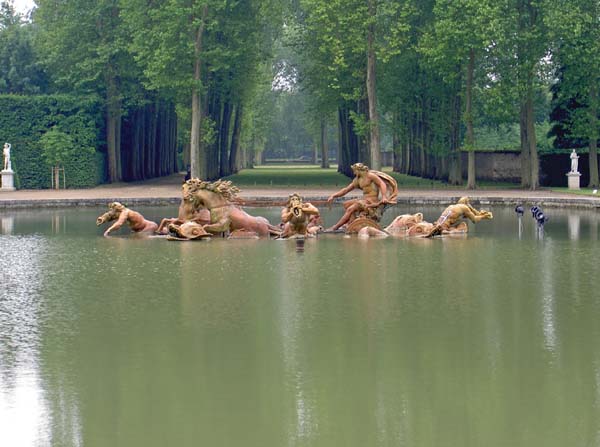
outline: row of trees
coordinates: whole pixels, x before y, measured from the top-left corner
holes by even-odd
[[[243,137],[258,146],[265,126],[255,112],[260,91],[267,90],[271,73],[271,47],[281,26],[280,3],[272,0],[216,1],[170,0],[150,3],[144,0],[38,0],[29,22],[25,22],[6,0],[1,2],[2,19],[0,38],[10,43],[0,51],[0,62],[6,73],[0,72],[0,93],[32,94],[62,92],[99,97],[104,105],[106,146],[109,182],[127,178],[124,161],[142,157],[135,144],[121,147],[123,142],[140,141],[135,131],[126,131],[135,135],[124,135],[123,123],[136,121],[134,114],[151,106],[159,120],[154,125],[143,119],[136,122],[155,127],[153,141],[172,131],[170,114],[160,120],[160,103],[176,104],[179,138],[185,147],[184,163],[190,164],[194,175],[206,178],[214,178],[231,174],[252,157],[242,153],[240,141]],[[242,127],[248,130],[242,136]]]
[[[375,169],[380,166],[380,128],[383,122],[393,132],[396,171],[427,176],[446,176],[451,183],[461,184],[459,149],[468,149],[468,188],[475,188],[475,170],[476,126],[519,123],[522,167],[522,186],[534,189],[539,186],[539,163],[535,124],[549,96],[549,86],[554,82],[554,104],[577,103],[577,108],[563,107],[562,126],[569,139],[588,142],[590,162],[590,186],[598,186],[597,145],[598,134],[599,32],[600,6],[597,1],[577,0],[424,0],[300,0],[297,4],[294,27],[287,33],[299,56],[299,78],[322,114],[338,112],[343,160],[368,160]]]
[[[124,178],[123,160],[143,156],[123,152],[123,124],[128,112],[157,102],[176,104],[178,140],[185,146],[185,162],[196,176],[211,178],[229,175],[253,160],[253,155],[272,142],[273,115],[285,102],[273,100],[274,92],[303,91],[304,122],[321,152],[324,167],[327,163],[327,131],[335,117],[339,142],[338,161],[341,171],[350,174],[349,166],[358,160],[380,169],[382,133],[392,137],[395,170],[413,175],[443,178],[454,184],[461,184],[460,150],[469,151],[467,186],[476,188],[475,156],[478,127],[518,123],[522,164],[522,186],[535,189],[540,183],[536,123],[546,118],[551,86],[559,125],[554,131],[565,145],[574,141],[589,146],[590,186],[598,186],[597,145],[598,136],[599,32],[600,5],[590,0],[240,0],[68,0],[39,0],[29,23],[23,23],[7,1],[1,2],[0,92],[26,94],[65,91],[101,97],[104,104],[109,181]],[[172,122],[161,133],[172,132]]]

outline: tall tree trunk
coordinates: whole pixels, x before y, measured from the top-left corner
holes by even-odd
[[[214,140],[209,144],[205,142],[205,152],[207,159],[207,163],[206,180],[216,180],[220,175],[220,168],[219,159],[220,153],[219,149],[220,137],[220,126],[223,107],[223,103],[221,95],[214,89],[210,89],[207,95],[205,116],[211,118],[216,132]]]
[[[349,122],[348,109],[339,107],[338,112],[339,134],[338,163],[338,172],[345,174],[352,170],[349,169],[351,163],[350,156],[350,145],[348,132]]]
[[[535,131],[535,119],[533,99],[533,89],[530,87],[528,98],[528,127],[530,136],[529,140],[531,161],[531,189],[535,190],[539,188],[539,157],[537,149],[537,143]]]
[[[149,115],[150,124],[149,135],[150,139],[147,151],[148,149],[147,171],[150,177],[153,178],[157,176],[156,171],[156,162],[157,140],[157,107],[156,103],[152,103],[151,112]]]
[[[145,150],[147,137],[147,125],[146,121],[147,113],[147,108],[143,108],[145,109],[140,110],[139,123],[140,128],[139,151],[139,160],[138,165],[139,179],[142,180],[146,178],[145,166],[146,152]]]
[[[401,141],[401,153],[400,168],[399,172],[403,174],[408,174],[408,166],[409,160],[408,156],[409,152],[410,126],[410,120],[406,112],[403,119],[403,137]]]
[[[354,131],[355,127],[355,121],[350,117],[348,121],[350,130],[349,137],[350,144],[353,151],[356,147],[356,156],[353,156],[351,163],[361,162],[371,166],[371,154],[369,141],[370,135],[366,136],[359,135]],[[353,104],[353,110],[359,115],[364,115],[367,122],[370,122],[369,111],[369,103],[368,98],[362,98]],[[350,176],[354,175],[350,169]]]
[[[521,148],[522,180],[520,185],[524,188],[529,188],[535,191],[539,186],[539,163],[537,151],[534,121],[533,96],[531,82],[529,82],[525,100],[521,103],[520,120]]]
[[[472,102],[473,88],[473,81],[475,61],[475,53],[473,47],[469,51],[469,58],[467,66],[466,93],[465,98],[466,102],[465,107],[466,137],[466,143],[468,154],[467,189],[476,189],[475,156],[475,142],[473,122]]]
[[[392,114],[392,152],[393,156],[392,159],[392,168],[393,172],[401,172],[401,164],[402,160],[401,156],[401,152],[399,121],[399,113],[397,109],[395,109]]]
[[[229,135],[232,107],[232,106],[229,100],[225,100],[222,111],[220,127],[219,134],[220,132],[219,141],[219,173],[221,177],[224,177],[230,175],[229,166]]]
[[[240,164],[239,159],[239,148],[241,132],[243,107],[242,104],[238,104],[235,111],[234,125],[231,142],[231,145],[229,153],[229,167],[230,173],[238,173]]]
[[[422,178],[425,177],[426,172],[425,157],[425,145],[424,132],[425,126],[424,113],[424,109],[425,105],[422,97],[421,99],[420,104],[419,114],[418,139],[418,148],[419,171],[418,175]]]
[[[589,178],[590,178],[588,187],[593,188],[600,186],[599,181],[597,144],[598,136],[598,85],[595,83],[596,79],[593,79],[593,83],[590,88],[589,95],[589,111],[588,109],[589,116],[590,128],[589,151]]]
[[[201,69],[202,41],[208,9],[206,4],[202,10],[199,27],[196,31],[194,42],[194,74],[191,99],[192,103],[191,135],[190,140],[190,155],[191,173],[192,177],[206,178],[206,154],[202,152],[201,137],[202,116],[201,97]]]
[[[461,185],[463,180],[462,173],[462,155],[460,149],[460,130],[461,103],[460,96],[457,94],[452,97],[450,108],[451,119],[449,140],[450,150],[448,158],[448,183],[451,185]]]
[[[368,100],[370,147],[370,153],[371,159],[370,164],[372,169],[381,170],[381,156],[380,139],[379,118],[377,108],[376,81],[376,63],[375,40],[375,18],[377,11],[377,0],[369,0],[368,5],[369,17],[371,20],[368,31],[367,79],[366,83]]]
[[[322,116],[320,123],[320,141],[321,163],[321,168],[330,168],[328,151],[327,134],[327,123],[326,119]]]
[[[116,120],[115,139],[115,148],[117,167],[117,171],[118,179],[123,180],[122,152],[122,124],[121,101],[119,101],[118,116]]]
[[[122,179],[119,173],[120,163],[120,143],[119,145],[120,132],[118,128],[121,117],[121,110],[117,81],[114,75],[112,67],[108,66],[106,72],[107,81],[106,100],[107,105],[106,112],[106,129],[108,164],[108,178],[109,182],[116,182]]]
[[[520,155],[521,171],[521,188],[530,188],[531,184],[530,171],[531,162],[530,151],[529,136],[527,122],[527,101],[523,101],[520,106],[520,145],[521,151]]]

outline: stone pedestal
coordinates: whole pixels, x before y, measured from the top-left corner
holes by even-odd
[[[568,189],[575,190],[579,190],[580,188],[580,180],[581,174],[578,172],[570,172],[566,174],[568,178]]]
[[[10,170],[2,170],[1,172],[0,170],[2,184],[1,182],[0,192],[10,191],[14,191],[15,190],[14,183],[14,171]]]

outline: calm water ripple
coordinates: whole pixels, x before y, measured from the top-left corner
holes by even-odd
[[[493,209],[495,220],[474,226],[469,236],[429,240],[362,240],[330,234],[307,242],[301,254],[293,241],[215,240],[190,243],[178,243],[120,235],[105,239],[93,223],[100,209],[16,212],[0,217],[0,446],[179,446],[206,445],[278,447],[285,445],[330,446],[538,446],[551,447],[600,445],[600,296],[595,273],[600,262],[597,213],[547,210],[551,217],[541,238],[531,219],[523,219],[521,233],[512,209]],[[148,208],[143,213],[150,219],[176,214],[176,209]],[[279,209],[257,212],[276,222]],[[427,220],[435,220],[440,208],[424,209]],[[339,214],[325,214],[327,225]],[[415,210],[399,209],[394,215]]]

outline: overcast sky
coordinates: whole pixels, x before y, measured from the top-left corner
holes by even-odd
[[[34,1],[32,0],[13,0],[13,4],[14,4],[16,10],[21,13],[25,13],[32,9],[34,6]]]

